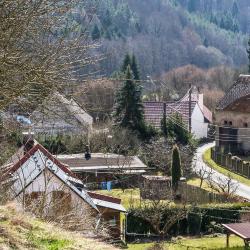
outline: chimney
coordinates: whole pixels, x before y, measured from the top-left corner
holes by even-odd
[[[30,132],[30,131],[28,132],[24,132],[22,133],[23,137],[22,143],[24,148],[24,154],[26,154],[34,145],[34,132]]]

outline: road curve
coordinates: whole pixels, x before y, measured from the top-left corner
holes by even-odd
[[[215,146],[215,142],[212,143],[209,143],[202,146],[197,149],[193,160],[193,168],[195,172],[199,175],[200,170],[203,171],[209,172],[212,173],[212,177],[214,182],[217,183],[224,181],[228,178],[224,175],[213,169],[204,162],[202,156],[205,151],[210,148],[214,146]],[[248,186],[237,181],[238,180],[233,180],[233,185],[237,186],[237,189],[235,193],[240,196],[247,199],[248,200],[250,200],[250,186]]]

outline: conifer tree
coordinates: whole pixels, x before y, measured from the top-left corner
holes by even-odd
[[[121,71],[125,73],[127,69],[127,68],[129,65],[131,70],[131,67],[132,61],[130,55],[127,53],[125,56],[124,60],[123,61],[122,68],[121,66]]]
[[[233,17],[237,17],[237,16],[239,12],[238,6],[236,2],[237,1],[234,1],[232,9],[232,15]]]
[[[136,80],[140,80],[140,74],[139,69],[135,55],[133,53],[131,61],[131,69],[133,73],[135,81]]]
[[[247,51],[249,63],[248,66],[248,73],[250,73],[250,37],[248,41],[248,46]]]
[[[130,129],[142,133],[144,128],[145,128],[143,107],[141,95],[141,88],[138,84],[134,82],[132,72],[130,67],[128,64],[125,76],[126,80],[125,80],[123,85],[117,95],[115,108],[114,115],[116,125]]]
[[[178,188],[178,183],[182,175],[181,161],[180,156],[179,149],[177,145],[176,144],[173,148],[172,155],[172,164],[171,168],[172,182],[172,187],[175,192]]]
[[[188,11],[191,12],[195,12],[196,10],[196,8],[197,0],[189,0],[188,3]]]
[[[91,35],[93,40],[97,40],[100,39],[101,33],[100,35],[100,31],[97,25],[96,26],[96,23],[94,27]]]

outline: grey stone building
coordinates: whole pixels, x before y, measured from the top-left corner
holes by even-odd
[[[242,155],[250,155],[250,75],[240,75],[237,80],[226,93],[224,97],[220,100],[217,106],[215,114],[216,132],[216,146],[218,150],[225,153],[229,152]]]

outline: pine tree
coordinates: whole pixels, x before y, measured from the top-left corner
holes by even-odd
[[[250,38],[249,38],[247,51],[249,63],[248,66],[248,73],[250,73]]]
[[[207,38],[205,38],[203,44],[206,48],[207,47],[209,46]]]
[[[232,8],[232,15],[233,17],[237,17],[237,16],[239,12],[238,6],[236,2],[234,1]]]
[[[100,39],[101,33],[100,35],[100,31],[97,25],[95,25],[93,29],[91,34],[92,38],[92,40],[96,40]]]
[[[131,69],[131,67],[132,61],[130,55],[127,53],[125,56],[124,60],[123,61],[122,68],[121,66],[121,71],[125,73],[127,69],[127,68],[129,65]]]
[[[196,4],[197,0],[189,0],[188,3],[188,11],[191,12],[195,12],[196,10]]]
[[[137,61],[134,54],[132,55],[131,64],[131,69],[133,73],[135,81],[136,80],[140,80],[140,75],[139,68],[137,62]]]
[[[178,183],[182,175],[181,161],[180,156],[179,149],[177,145],[176,144],[173,148],[172,155],[172,164],[171,168],[172,182],[172,187],[175,192],[178,188]]]
[[[125,76],[126,80],[117,95],[115,108],[114,115],[116,125],[123,127],[143,133],[143,129],[145,128],[144,115],[142,100],[141,95],[141,87],[133,81],[133,75],[129,65],[128,64]]]

